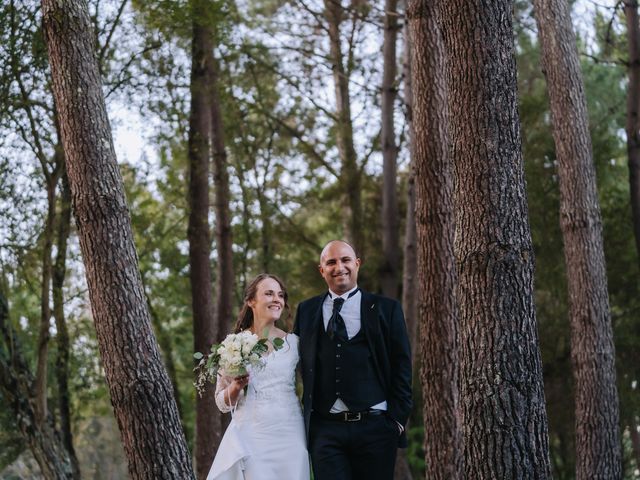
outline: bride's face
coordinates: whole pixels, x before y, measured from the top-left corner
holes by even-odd
[[[266,278],[257,285],[257,291],[254,299],[249,301],[248,304],[253,311],[254,319],[261,323],[265,321],[277,321],[281,315],[285,305],[284,292],[277,281],[271,278]]]

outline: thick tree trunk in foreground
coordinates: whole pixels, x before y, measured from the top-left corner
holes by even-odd
[[[209,177],[212,89],[213,68],[212,61],[213,41],[211,27],[201,24],[208,17],[204,14],[208,1],[193,1],[192,36],[191,107],[189,123],[189,203],[190,207],[188,233],[191,290],[192,296],[194,347],[196,352],[209,353],[211,345],[216,342],[216,332],[213,299],[211,266],[210,261],[211,246],[208,216],[209,212]],[[196,395],[195,448],[195,462],[197,479],[205,479],[220,442],[221,434],[220,413],[215,405],[213,385],[207,385],[203,396]]]
[[[140,276],[123,184],[117,165],[94,49],[95,38],[90,23],[87,5],[83,0],[42,0],[43,27],[51,66],[53,91],[59,118],[75,217],[84,261],[91,305],[100,351],[116,419],[120,430],[131,477],[135,479],[193,479],[191,462],[169,380],[162,364],[158,347],[152,331]]]
[[[629,74],[626,127],[630,193],[633,226],[638,259],[640,263],[640,28],[638,16],[638,0],[628,0],[623,3],[626,19],[629,57],[628,62]]]
[[[459,366],[457,335],[457,310],[455,296],[454,220],[453,203],[453,166],[449,150],[447,93],[444,77],[444,48],[440,31],[435,21],[433,3],[426,0],[409,1],[407,16],[411,44],[412,124],[413,156],[415,161],[417,246],[419,303],[418,308],[421,369],[420,373],[423,396],[423,413],[425,432],[425,453],[426,475],[429,479],[452,479],[461,478],[463,466],[458,386]]]
[[[81,478],[79,465],[74,446],[71,424],[70,394],[68,385],[70,341],[64,311],[64,300],[63,289],[66,272],[66,262],[67,242],[70,234],[71,220],[71,194],[66,173],[63,169],[61,179],[61,193],[59,201],[59,208],[56,244],[57,250],[52,279],[53,311],[56,327],[56,341],[57,345],[56,370],[60,427],[63,443],[69,454],[73,472],[73,477],[77,479]]]
[[[447,59],[447,76],[455,182],[455,251],[458,277],[456,294],[459,310],[460,375],[465,474],[468,479],[517,478],[545,479],[550,477],[547,424],[543,388],[541,359],[538,345],[533,290],[534,257],[528,219],[516,93],[516,69],[514,55],[511,1],[506,0],[451,0],[438,2]]]
[[[364,239],[362,219],[361,176],[353,141],[353,126],[351,114],[349,80],[350,73],[345,67],[345,60],[342,50],[341,25],[345,12],[339,0],[324,0],[324,11],[328,29],[330,61],[333,75],[336,104],[336,139],[341,162],[341,168],[339,181],[345,198],[344,209],[345,237],[351,242],[359,255],[363,256]]]
[[[69,480],[74,478],[72,466],[67,451],[55,433],[49,420],[40,421],[37,417],[34,404],[35,397],[34,380],[28,365],[21,351],[19,342],[9,323],[7,301],[0,292],[0,393],[6,401],[15,417],[20,431],[36,460],[45,478],[57,480]]]
[[[171,336],[171,332],[167,330],[160,317],[154,307],[148,294],[146,294],[146,300],[150,315],[152,325],[160,347],[161,353],[172,387],[179,415],[184,428],[184,414],[180,398],[180,394],[176,366],[173,358],[174,354],[173,340]],[[141,271],[143,286],[146,292],[144,273]]]
[[[568,286],[571,335],[571,354],[575,381],[576,445],[576,479],[614,479],[621,477],[621,458],[619,428],[619,411],[615,367],[615,354],[610,316],[602,235],[602,223],[596,186],[595,168],[593,163],[586,102],[575,36],[572,27],[568,0],[533,0],[540,39],[543,68],[547,79],[558,167],[560,194],[560,224],[563,237]]]
[[[383,295],[396,299],[399,295],[399,276],[400,258],[399,235],[399,216],[397,196],[397,147],[395,142],[394,119],[394,109],[397,92],[397,64],[396,43],[399,27],[397,7],[398,0],[385,0],[383,58],[383,71],[381,105],[382,126],[381,139],[383,160],[382,193],[382,230],[383,262],[380,274],[380,279]]]

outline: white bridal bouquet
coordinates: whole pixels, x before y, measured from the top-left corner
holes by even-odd
[[[228,376],[235,377],[247,374],[247,367],[261,368],[263,364],[263,355],[269,351],[268,342],[272,343],[274,350],[282,348],[285,340],[276,337],[272,340],[266,338],[260,338],[255,334],[245,330],[236,334],[230,334],[219,344],[212,345],[210,354],[205,356],[200,352],[195,353],[194,358],[200,361],[194,370],[198,372],[195,385],[199,395],[203,395],[206,382],[215,383],[219,371]]]

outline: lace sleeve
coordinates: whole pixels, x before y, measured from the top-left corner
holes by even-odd
[[[226,413],[230,411],[232,407],[226,403],[229,401],[228,396],[226,389],[229,386],[230,382],[227,378],[220,375],[217,375],[215,395],[215,401],[218,408],[221,412]]]

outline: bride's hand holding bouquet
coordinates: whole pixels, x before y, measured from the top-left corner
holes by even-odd
[[[248,367],[259,368],[263,367],[263,357],[269,350],[269,343],[273,344],[273,349],[277,350],[282,347],[284,341],[280,338],[275,338],[271,340],[267,338],[260,338],[250,331],[246,330],[238,333],[230,334],[219,344],[212,345],[210,354],[206,356],[199,352],[194,353],[194,358],[200,361],[194,370],[198,372],[195,384],[198,393],[202,396],[207,383],[215,383],[217,378],[218,374],[233,378],[233,384],[244,387],[246,392],[248,381]]]

